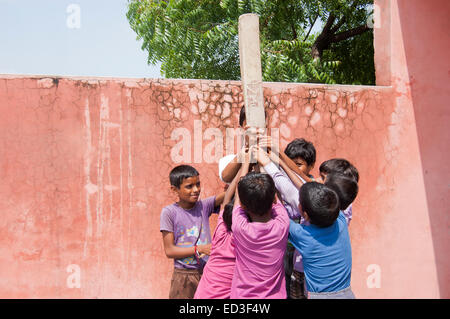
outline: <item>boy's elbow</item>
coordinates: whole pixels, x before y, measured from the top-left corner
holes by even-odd
[[[165,248],[164,250],[166,257],[170,259],[174,259],[175,258],[174,253],[170,248]]]
[[[226,183],[231,183],[234,177],[235,176],[230,176],[233,174],[225,174],[223,171],[222,176],[222,180]]]

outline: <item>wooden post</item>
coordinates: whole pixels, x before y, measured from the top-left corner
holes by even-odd
[[[239,17],[239,40],[240,66],[245,108],[247,127],[265,128],[265,120],[264,103],[262,85],[262,80],[259,33],[259,16],[256,14],[244,14]]]

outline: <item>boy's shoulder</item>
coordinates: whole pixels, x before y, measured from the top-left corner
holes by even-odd
[[[211,196],[197,201],[194,207],[188,210],[185,209],[181,207],[175,202],[166,206],[162,208],[161,214],[176,214],[174,213],[181,214],[179,213],[191,214],[194,212],[201,211],[205,211],[205,210],[209,211],[214,209],[215,197],[217,196]]]
[[[162,218],[173,218],[173,216],[176,212],[177,211],[177,207],[176,203],[172,203],[162,208],[160,216]]]
[[[161,209],[163,210],[161,211],[172,211],[176,209],[177,208],[177,204],[175,201],[174,203],[167,205]]]
[[[340,211],[338,217],[336,221],[340,226],[341,227],[348,228],[348,225],[346,216],[345,211],[341,210]]]

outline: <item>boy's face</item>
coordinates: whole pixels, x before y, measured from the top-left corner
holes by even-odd
[[[298,158],[294,158],[293,160],[297,166],[304,174],[309,175],[310,172],[314,166],[314,164],[310,165],[308,165],[304,159],[300,157],[296,157]]]
[[[179,200],[179,205],[184,208],[188,208],[193,207],[198,200],[200,195],[201,189],[199,176],[195,176],[184,179],[179,188],[172,186],[172,190],[173,190],[178,194]]]

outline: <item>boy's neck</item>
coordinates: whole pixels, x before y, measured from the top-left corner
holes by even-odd
[[[272,219],[272,215],[270,210],[269,212],[263,215],[259,215],[248,212],[248,214],[252,222],[266,223]]]
[[[187,210],[191,209],[195,206],[196,202],[194,203],[187,202],[183,201],[179,201],[177,202],[178,206],[179,206],[184,209]]]

